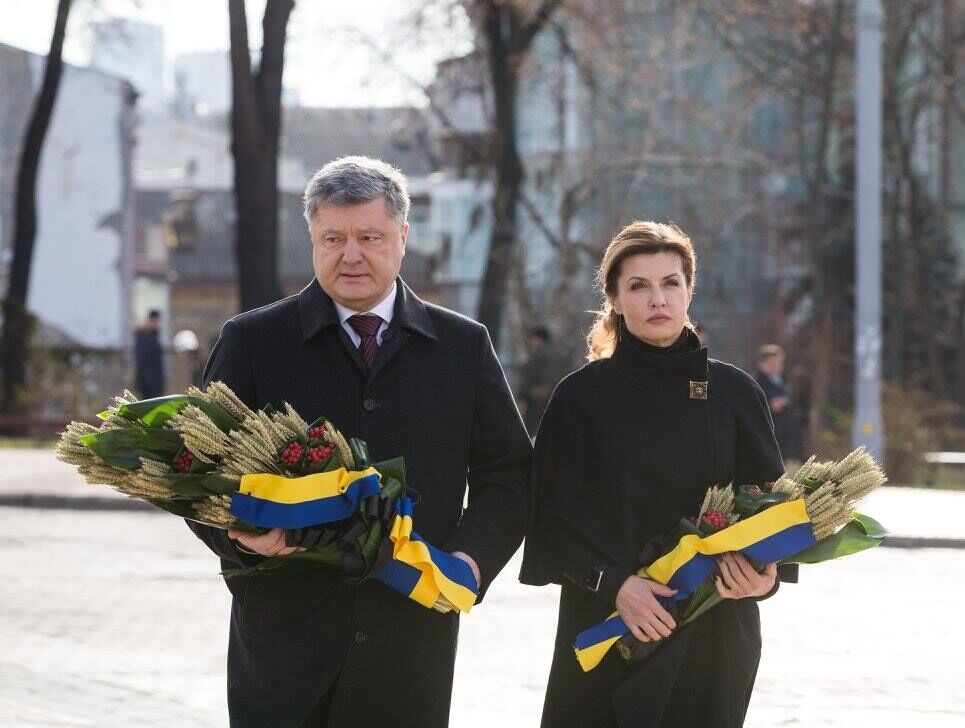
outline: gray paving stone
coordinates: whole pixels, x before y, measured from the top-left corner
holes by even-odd
[[[0,727],[18,727],[225,726],[225,657],[229,601],[214,558],[177,519],[158,513],[0,508]],[[965,641],[959,615],[965,598],[965,551],[949,549],[881,549],[828,564],[802,568],[801,584],[786,586],[762,607],[765,650],[747,722],[750,728],[786,726],[872,727],[965,725],[965,682],[960,664]],[[517,584],[518,555],[492,587],[485,603],[462,619],[451,725],[456,728],[537,726],[556,622],[557,588],[534,589]],[[927,513],[919,508],[913,517],[926,520]]]

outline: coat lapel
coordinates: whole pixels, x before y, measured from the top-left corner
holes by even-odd
[[[298,295],[298,305],[303,341],[307,342],[329,327],[335,327],[335,334],[362,376],[366,377],[366,367],[357,348],[353,343],[339,321],[338,314],[333,301],[323,290],[317,280],[313,279]]]
[[[337,329],[337,335],[361,374],[370,381],[399,353],[413,332],[431,340],[437,339],[435,330],[424,303],[418,298],[401,278],[397,278],[397,292],[392,321],[386,331],[371,370],[367,370],[358,350],[342,327],[333,301],[323,290],[317,280],[313,279],[299,294],[299,313],[301,321],[303,341],[307,341],[324,329],[333,326]]]
[[[424,304],[411,290],[401,278],[397,278],[397,292],[393,320],[387,329],[368,377],[370,381],[400,352],[413,333],[433,340],[437,339],[434,327]]]
[[[404,329],[403,329],[393,322],[386,331],[371,369],[368,373],[368,379],[372,381],[384,367],[403,347],[411,335]]]

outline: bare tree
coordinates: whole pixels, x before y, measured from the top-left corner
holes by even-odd
[[[724,45],[753,81],[746,93],[782,99],[800,114],[800,123],[785,145],[796,152],[784,170],[803,183],[804,194],[783,226],[789,237],[800,237],[803,243],[797,257],[807,273],[779,297],[778,307],[808,306],[789,343],[810,374],[809,421],[812,450],[822,450],[833,438],[834,426],[851,407],[851,390],[854,253],[853,242],[853,104],[854,4],[852,0],[822,0],[812,3],[775,4],[750,0],[716,0],[701,4]],[[884,376],[898,386],[886,390],[886,417],[889,412],[888,399],[901,389],[921,391],[923,402],[953,403],[962,385],[957,362],[964,361],[962,324],[965,296],[948,221],[948,181],[952,146],[948,137],[953,118],[964,119],[955,57],[965,40],[965,13],[943,0],[885,0],[884,67],[884,238]],[[936,436],[932,447],[952,446]],[[899,441],[889,443],[892,454],[903,446]]]
[[[470,13],[477,18],[486,44],[494,113],[493,136],[493,174],[492,231],[477,318],[489,329],[495,348],[499,348],[505,297],[514,249],[517,243],[517,206],[524,173],[517,146],[518,86],[520,69],[536,35],[542,31],[563,0],[543,0],[527,18],[520,3],[495,0],[472,0]]]
[[[248,41],[245,0],[229,0],[230,48],[233,99],[231,119],[236,209],[236,256],[239,274],[239,298],[241,310],[249,310],[279,299],[282,295],[278,271],[278,160],[284,54],[288,22],[295,0],[268,0],[264,10],[262,47],[257,70],[253,69]]]
[[[63,68],[62,52],[72,0],[59,0],[49,53],[46,60],[43,81],[26,131],[17,175],[13,247],[13,253],[7,292],[3,302],[3,336],[2,347],[3,381],[2,410],[4,414],[15,414],[19,407],[25,376],[27,349],[31,326],[31,318],[26,308],[30,272],[37,229],[36,188],[41,153],[52,116]]]

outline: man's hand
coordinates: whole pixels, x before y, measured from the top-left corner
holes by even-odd
[[[262,535],[256,535],[232,529],[228,530],[228,537],[238,543],[245,549],[266,557],[271,557],[285,555],[305,549],[298,547],[289,547],[285,545],[285,535],[283,529],[275,528]]]
[[[789,396],[781,395],[770,399],[769,403],[771,411],[776,414],[780,413],[789,405],[790,401]]]
[[[766,564],[764,571],[759,574],[745,557],[739,553],[725,553],[719,560],[719,565],[721,576],[715,576],[715,582],[718,593],[724,599],[738,599],[748,597],[758,597],[766,595],[773,589],[777,574],[776,564]]]
[[[642,642],[657,641],[664,637],[669,637],[676,624],[672,616],[661,606],[656,597],[669,597],[675,595],[677,591],[648,579],[632,575],[623,583],[616,597],[616,607],[619,614],[633,635]]]
[[[455,551],[450,554],[459,559],[464,561],[469,565],[476,580],[477,586],[477,590],[481,585],[481,578],[479,569],[474,559],[464,552],[459,551]]]

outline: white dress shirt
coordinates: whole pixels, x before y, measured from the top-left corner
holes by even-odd
[[[361,338],[348,321],[351,316],[366,313],[377,315],[383,320],[376,335],[376,344],[381,345],[384,334],[394,315],[394,308],[397,292],[397,282],[394,282],[385,298],[368,311],[356,311],[348,308],[333,300],[342,326],[356,347],[360,346]]]

